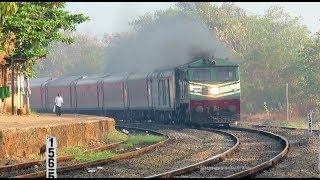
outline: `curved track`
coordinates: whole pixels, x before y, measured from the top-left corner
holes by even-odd
[[[148,177],[215,177],[228,177],[226,178],[235,177],[250,177],[274,165],[286,155],[289,149],[289,144],[287,140],[281,136],[268,132],[259,130],[236,127],[231,127],[222,131],[211,128],[203,128],[200,130],[204,130],[223,134],[230,137],[234,143],[234,145],[223,153],[216,155],[205,160],[182,168],[155,175]],[[65,166],[59,167],[57,171],[60,173],[107,163],[122,159],[127,159],[155,149],[164,144],[164,141],[130,152],[122,154],[110,159],[71,164],[66,163]],[[35,162],[9,166],[6,169],[17,178],[34,177],[45,177],[45,171],[37,170],[39,171],[32,170],[30,174],[30,167],[32,168],[34,164],[42,164],[45,162],[35,161]],[[161,135],[166,136],[168,141],[169,137],[158,132],[149,129],[135,128],[131,127],[117,126],[117,128],[124,128],[139,131],[147,131],[152,134]],[[68,158],[72,160],[72,156],[65,159],[68,161]],[[1,176],[4,177],[13,177],[11,176]]]
[[[221,162],[210,165],[208,165],[218,161],[213,161],[209,163],[211,158],[205,161],[183,168],[173,171],[171,171],[149,177],[218,177],[234,178],[248,177],[253,175],[275,164],[283,158],[287,153],[289,149],[289,144],[287,140],[281,136],[274,134],[269,132],[251,129],[244,128],[230,127],[232,128],[226,129],[226,131],[235,135],[240,141],[240,146],[237,153]]]
[[[226,158],[232,155],[238,149],[239,145],[239,140],[237,137],[230,133],[222,131],[211,129],[206,129],[204,130],[210,131],[214,131],[214,132],[223,134],[230,137],[233,141],[234,142],[234,146],[233,146],[224,152],[207,159],[198,163],[188,166],[174,170],[170,171],[160,174],[152,176],[147,177],[149,178],[159,178],[172,177],[186,173],[195,171],[199,170],[203,166],[209,165],[217,162],[222,161]]]
[[[227,150],[226,154],[230,155],[234,149],[235,142],[233,136],[213,130],[210,132],[208,131],[186,128],[178,126],[159,126],[153,125],[152,129],[160,128],[163,133],[167,134],[172,139],[166,143],[166,145],[151,152],[147,153],[135,158],[102,165],[100,170],[95,173],[89,173],[85,169],[66,173],[61,173],[59,176],[64,178],[69,177],[88,177],[92,178],[111,177],[145,177],[153,174],[175,169],[199,162]],[[142,124],[138,127],[145,127],[145,124]],[[218,157],[213,159],[214,160],[220,159]],[[228,151],[231,147],[233,150]],[[193,166],[188,168],[194,168]]]

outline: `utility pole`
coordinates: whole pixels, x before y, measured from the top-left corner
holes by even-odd
[[[17,72],[16,71],[17,86],[17,101],[18,99],[17,104],[17,106],[18,112],[21,107],[21,100],[20,85],[20,76],[19,69],[17,66],[17,70],[16,68]]]
[[[15,113],[14,110],[14,69],[13,60],[12,58],[11,64],[11,68],[12,72],[10,73],[12,73],[11,80],[11,97],[12,95],[11,99],[12,103],[11,101],[12,111],[12,115],[16,114]]]
[[[27,88],[26,89],[26,94],[25,92],[26,96],[26,107],[27,105],[26,109],[26,113],[29,114],[30,112],[30,105],[29,101],[30,93],[29,78],[27,76],[26,80],[26,84]]]
[[[288,92],[288,83],[286,83],[286,94],[287,108],[287,123],[289,120],[289,105]]]

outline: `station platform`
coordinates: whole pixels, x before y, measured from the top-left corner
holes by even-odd
[[[59,117],[54,114],[38,114],[40,115],[18,116],[0,116],[0,158],[14,157],[15,158],[30,158],[39,152],[40,147],[45,144],[46,138],[49,135],[57,137],[58,148],[74,146],[88,146],[92,140],[103,140],[106,133],[110,132],[115,129],[115,123],[114,119],[106,117],[92,116],[84,115],[64,114]]]

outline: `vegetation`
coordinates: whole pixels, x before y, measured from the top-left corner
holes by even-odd
[[[164,140],[164,137],[160,136],[152,135],[136,135],[130,136],[128,137],[127,135],[117,131],[111,131],[113,132],[107,134],[106,137],[108,143],[113,143],[117,142],[126,141],[126,143],[122,146],[127,147],[132,147],[140,144],[144,144],[155,143]],[[118,153],[109,150],[105,151],[91,152],[93,151],[86,152],[84,147],[79,146],[77,147],[70,147],[62,149],[60,153],[58,154],[65,155],[73,155],[77,161],[90,161],[97,160],[106,159],[114,157]]]
[[[116,143],[119,142],[126,141],[128,139],[128,135],[125,134],[116,130],[115,130],[113,131],[112,131],[107,134],[106,135],[106,140],[108,144]]]
[[[123,133],[116,130],[114,130],[106,135],[106,140],[109,144],[118,142],[125,141],[124,147],[132,147],[139,144],[150,143],[155,143],[161,141],[165,139],[163,136],[149,135],[143,135],[141,134],[129,136]]]
[[[280,119],[272,121],[266,119],[258,124],[269,126],[278,126],[292,128],[307,129],[308,127],[308,123],[306,119],[302,118],[295,118],[288,121],[285,119]],[[314,123],[313,128],[318,129],[319,129],[317,123],[318,122],[312,122]]]
[[[9,57],[10,56],[14,53],[14,45],[15,37],[14,33],[10,32],[6,33],[3,32],[3,24],[6,22],[7,18],[13,15],[17,12],[18,7],[17,7],[16,3],[12,2],[8,3],[2,2],[0,2],[0,65],[2,66],[6,64],[6,62],[5,58]]]
[[[78,147],[67,147],[62,149],[61,152],[57,153],[60,155],[74,155],[82,153],[85,149],[85,148],[81,146],[76,146]]]
[[[49,54],[48,47],[53,42],[71,43],[73,39],[62,33],[62,31],[75,30],[75,25],[83,22],[89,19],[89,18],[81,14],[76,14],[72,15],[68,12],[64,10],[65,3],[59,2],[16,2],[17,9],[16,13],[12,14],[6,18],[4,23],[2,25],[2,32],[8,35],[12,32],[15,36],[14,44],[15,50],[14,54],[7,58],[7,63],[11,63],[15,61],[24,61],[21,69],[25,74],[27,76],[33,76],[34,74],[33,67],[38,59],[45,57]]]
[[[132,147],[136,145],[141,144],[148,143],[146,144],[159,142],[165,139],[163,136],[151,135],[132,135],[134,136],[130,136],[127,140],[125,145],[123,146],[128,147]]]
[[[84,152],[84,149],[80,147],[69,147],[64,149],[63,153],[70,155],[74,155],[75,159],[78,161],[91,161],[105,159],[111,158],[115,156],[116,154],[116,153],[109,151],[90,152]]]

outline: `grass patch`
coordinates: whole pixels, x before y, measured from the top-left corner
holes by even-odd
[[[112,157],[116,155],[116,153],[109,151],[91,152],[84,152],[84,148],[80,147],[68,147],[63,150],[63,154],[64,153],[67,155],[74,155],[75,159],[78,161],[91,161],[96,160],[107,159]]]
[[[296,128],[306,128],[308,127],[307,122],[307,120],[303,121],[299,120],[295,121],[290,121],[285,123],[285,127]]]
[[[141,144],[148,143],[146,144],[159,142],[165,139],[166,138],[162,136],[152,135],[137,135],[129,136],[123,133],[116,131],[112,131],[106,135],[106,139],[108,143],[113,143],[122,141],[126,141],[126,144],[122,145],[125,147],[132,147],[136,145]],[[97,160],[106,159],[114,157],[118,153],[109,150],[97,152],[84,152],[86,148],[79,146],[75,147],[69,147],[62,149],[60,153],[58,154],[65,155],[73,155],[77,161],[90,161]]]
[[[277,121],[266,121],[261,124],[263,125],[278,126],[292,128],[308,128],[308,124],[306,123],[308,123],[306,119],[302,119],[303,118],[299,119],[290,119],[289,121],[285,120]]]
[[[128,139],[128,135],[125,134],[116,130],[114,130],[112,131],[106,135],[106,140],[107,144],[115,143],[123,141],[126,141]]]
[[[116,153],[109,151],[102,151],[100,152],[94,152],[80,153],[76,155],[78,156],[75,156],[75,159],[79,161],[91,161],[96,160],[107,159],[115,156],[116,154]]]
[[[63,148],[59,154],[64,155],[72,155],[76,156],[82,153],[85,149],[84,147],[78,146],[76,147],[69,147]]]
[[[135,136],[130,136],[127,140],[126,144],[123,146],[127,147],[131,147],[138,144],[149,143],[154,143],[159,142],[165,139],[163,136],[151,135],[133,135]]]

